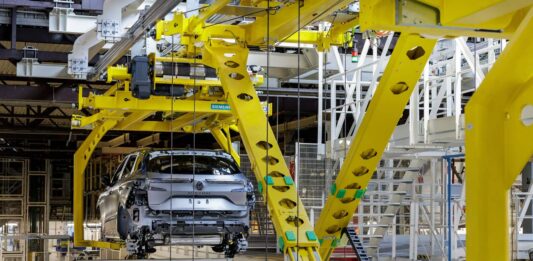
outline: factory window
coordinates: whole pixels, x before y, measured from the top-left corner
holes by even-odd
[[[44,206],[29,206],[28,209],[28,232],[31,233],[44,233]]]
[[[29,188],[28,190],[29,202],[45,202],[46,183],[44,175],[29,175]]]
[[[5,216],[21,216],[22,214],[22,200],[0,200],[0,215]]]
[[[32,172],[37,172],[41,173],[46,172],[47,168],[46,170],[47,163],[46,159],[36,158],[31,158],[29,162],[29,171]]]
[[[25,260],[21,257],[15,256],[4,256],[3,261],[22,261]]]
[[[0,179],[0,195],[5,196],[22,196],[22,185],[23,181],[22,180],[14,179]]]
[[[7,176],[22,176],[22,175],[24,172],[24,161],[16,160],[14,161],[8,161],[7,164],[5,174]]]
[[[20,244],[20,239],[8,238],[6,236],[21,234],[20,227],[21,221],[18,219],[0,219],[0,234],[4,237],[6,237],[1,244],[2,252],[21,252]]]

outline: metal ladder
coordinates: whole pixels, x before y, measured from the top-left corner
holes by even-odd
[[[362,242],[356,233],[354,228],[352,227],[345,227],[344,232],[348,237],[350,243],[359,261],[370,261],[370,259],[365,250],[363,246]]]

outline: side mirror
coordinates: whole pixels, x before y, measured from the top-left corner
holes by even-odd
[[[105,187],[109,187],[111,184],[110,185],[110,180],[109,176],[104,174],[101,178],[101,184],[105,186]]]

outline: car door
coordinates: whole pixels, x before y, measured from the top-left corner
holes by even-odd
[[[128,197],[131,190],[132,185],[132,181],[130,177],[136,170],[140,159],[139,153],[134,153],[136,154],[131,154],[125,163],[119,180],[117,183],[118,186],[114,186],[115,192],[117,193],[118,205],[124,205]]]
[[[110,182],[110,186],[106,188],[105,192],[102,192],[99,198],[98,205],[100,209],[100,216],[102,228],[103,236],[106,238],[112,238],[116,237],[116,222],[114,222],[116,219],[118,204],[117,206],[118,201],[117,196],[115,192],[120,180],[125,166],[128,161],[130,156],[127,156],[121,163],[114,173]]]
[[[131,189],[131,184],[132,182],[129,178],[134,171],[137,163],[138,153],[136,153],[128,156],[124,161],[124,165],[118,178],[117,182],[110,188],[109,207],[112,214],[108,220],[106,220],[106,226],[109,228],[108,233],[113,237],[117,238],[121,237],[119,232],[122,231],[122,237],[125,237],[123,233],[127,233],[127,229],[119,224],[125,224],[117,221],[118,216],[122,213],[128,212],[125,208],[125,203]]]

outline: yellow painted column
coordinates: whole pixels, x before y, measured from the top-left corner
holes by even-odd
[[[398,41],[385,71],[376,90],[365,116],[356,134],[353,138],[345,160],[330,190],[325,206],[315,227],[315,231],[321,243],[320,252],[322,259],[327,260],[340,239],[342,231],[350,222],[355,211],[378,164],[392,134],[404,110],[425,66],[436,43],[436,39],[427,39],[416,34],[402,33]]]
[[[203,48],[202,59],[210,66],[216,68],[233,115],[237,120],[237,124],[245,147],[258,183],[258,189],[265,199],[278,238],[279,246],[289,261],[321,260],[318,252],[319,242],[311,225],[304,206],[298,196],[295,183],[285,162],[283,155],[272,130],[246,68],[248,50],[241,45],[229,44],[223,41],[212,40]]]
[[[509,221],[510,210],[509,197],[509,191],[513,182],[533,153],[533,127],[521,121],[522,110],[529,104],[533,104],[533,54],[531,50],[533,38],[533,8],[527,14],[511,39],[509,44],[498,59],[466,107],[465,141],[466,145],[466,194],[467,236],[466,240],[467,260],[502,261],[511,260],[510,242],[511,225]]]
[[[84,229],[83,225],[84,221],[84,196],[85,186],[84,188],[85,180],[84,175],[87,164],[98,143],[108,131],[114,127],[118,122],[115,120],[108,120],[95,127],[79,147],[74,155],[73,178],[73,185],[74,189],[73,194],[73,208],[74,230],[74,246],[85,246],[86,242],[84,240]]]

